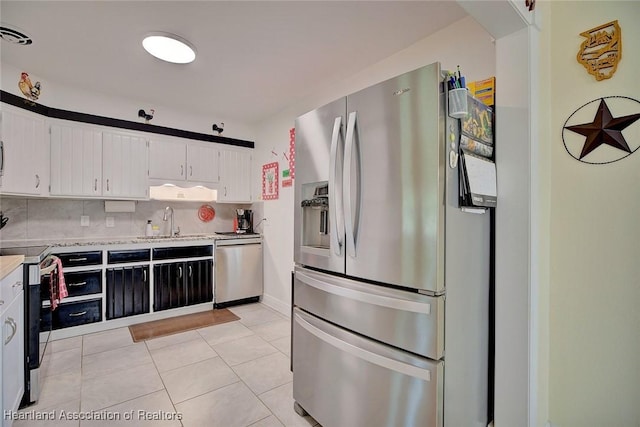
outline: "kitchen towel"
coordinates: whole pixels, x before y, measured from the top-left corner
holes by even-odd
[[[52,262],[56,264],[56,268],[50,272],[50,284],[51,306],[51,311],[55,310],[62,299],[68,296],[68,292],[65,281],[62,267],[62,263],[59,257],[52,256]]]

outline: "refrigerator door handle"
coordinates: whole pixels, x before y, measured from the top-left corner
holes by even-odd
[[[417,313],[427,315],[431,314],[431,305],[430,303],[405,300],[352,289],[342,286],[335,285],[314,278],[301,271],[295,271],[296,278],[305,284],[321,291],[352,300],[391,309]]]
[[[400,373],[409,376],[421,379],[425,381],[431,381],[431,373],[429,370],[417,367],[397,360],[391,359],[382,355],[364,348],[352,345],[316,327],[304,319],[299,313],[294,313],[294,321],[312,335],[324,342],[342,351],[367,362],[372,363],[386,369]]]
[[[349,112],[347,127],[345,148],[344,171],[344,186],[343,190],[345,195],[344,202],[345,222],[346,240],[347,254],[353,258],[356,258],[356,239],[360,200],[360,166],[359,151],[355,140],[357,131],[357,112]],[[356,210],[356,216],[355,221],[352,209],[353,202],[354,202],[351,190],[352,168],[354,148],[356,152],[357,186],[357,196],[355,208]]]
[[[329,209],[329,221],[331,225],[330,237],[331,241],[331,246],[336,255],[341,255],[343,243],[342,238],[345,234],[344,217],[338,213],[342,213],[342,197],[336,196],[336,191],[342,188],[342,171],[338,169],[338,164],[337,160],[339,139],[341,131],[342,121],[342,117],[340,116],[335,118],[333,127],[330,151],[330,168],[331,178],[329,182],[329,193],[331,198]]]

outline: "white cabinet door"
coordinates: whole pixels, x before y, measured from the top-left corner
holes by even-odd
[[[218,151],[217,147],[209,143],[188,142],[187,147],[187,180],[191,181],[215,183],[219,181],[219,169],[218,165],[219,159]]]
[[[220,182],[218,194],[218,202],[234,202],[251,203],[251,151],[238,149],[239,150],[222,149],[220,152]]]
[[[146,139],[126,134],[103,132],[102,173],[102,195],[106,197],[121,198],[136,198],[143,199],[148,197],[148,144]]]
[[[47,166],[48,146],[45,134],[45,121],[37,115],[31,113],[8,109],[3,104],[2,119],[2,134],[0,148],[0,162],[1,184],[0,191],[4,194],[37,195],[46,195],[48,184],[48,170]]]
[[[24,300],[22,284],[22,265],[4,279],[0,285],[4,288],[8,287],[19,290],[16,296],[11,299],[4,299],[4,304],[0,305],[0,318],[2,354],[2,383],[2,411],[16,411],[24,393],[24,370],[25,366],[24,349]],[[3,292],[3,298],[7,297]]]
[[[152,139],[149,144],[149,177],[156,179],[164,179],[170,181],[185,181],[186,168],[185,164],[186,160],[186,142],[176,139],[172,140],[164,139]]]
[[[75,127],[59,124],[52,124],[51,129],[51,195],[70,196],[100,196],[102,192],[102,133],[96,129],[81,127]]]

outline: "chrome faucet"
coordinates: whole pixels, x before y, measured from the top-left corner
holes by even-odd
[[[169,211],[171,215],[170,228],[170,234],[169,232],[170,237],[174,237],[178,235],[180,232],[180,230],[178,226],[177,231],[174,227],[174,211],[172,207],[168,206],[167,206],[164,211],[163,221],[167,221],[168,219],[168,213]]]

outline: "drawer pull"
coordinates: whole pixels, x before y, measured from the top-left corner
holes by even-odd
[[[14,288],[22,288],[23,284],[24,283],[20,281],[18,282],[17,282],[13,285],[11,286]]]
[[[77,262],[86,261],[89,259],[86,257],[82,257],[78,258],[70,258],[69,261],[72,262]]]
[[[12,329],[12,331],[10,335],[5,339],[4,344],[6,345],[12,340],[15,335],[17,331],[17,325],[14,319],[9,317],[5,322],[5,324],[8,324]]]
[[[5,301],[4,300],[0,300],[0,306],[4,305]]]
[[[86,310],[81,312],[75,313],[71,313],[70,312],[69,317],[77,317],[82,316],[88,313],[87,312]]]
[[[73,286],[71,287],[76,286],[76,287],[79,286],[83,286],[87,284],[87,283],[85,280],[84,282],[72,283],[66,285],[69,286]]]

